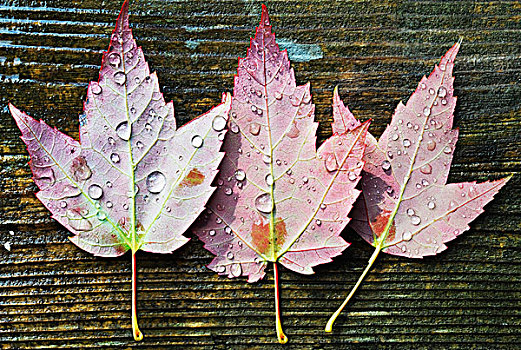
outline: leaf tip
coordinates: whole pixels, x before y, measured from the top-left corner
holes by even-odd
[[[129,1],[125,0],[123,4],[122,5],[118,18],[117,18],[115,31],[121,31],[129,28],[129,16],[128,12],[129,10]]]
[[[267,6],[264,4],[262,4],[262,10],[261,14],[260,27],[269,26],[270,26],[269,14],[268,13]]]

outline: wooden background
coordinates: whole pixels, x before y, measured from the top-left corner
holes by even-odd
[[[317,275],[302,276],[281,268],[283,319],[290,342],[283,347],[275,343],[272,276],[251,286],[244,279],[228,280],[204,268],[212,257],[196,239],[172,255],[138,254],[140,325],[146,336],[140,344],[132,341],[130,329],[130,256],[110,260],[91,256],[68,242],[68,232],[54,221],[35,197],[25,148],[6,106],[9,102],[75,137],[88,82],[97,78],[101,55],[108,43],[121,1],[5,0],[0,2],[0,243],[11,242],[11,252],[0,246],[0,344],[2,349],[43,348],[135,348],[254,349],[424,348],[515,349],[521,345],[521,177],[516,175],[464,234],[444,253],[420,261],[383,255],[344,314],[338,319],[333,334],[323,333],[324,324],[357,279],[373,250],[349,229],[343,236],[354,245],[332,263],[317,268]],[[521,170],[521,4],[517,1],[309,1],[267,1],[277,38],[289,49],[299,83],[311,82],[321,141],[330,134],[332,90],[336,84],[357,118],[374,118],[372,132],[379,136],[399,101],[408,99],[420,79],[461,36],[464,40],[455,66],[457,104],[455,124],[460,128],[460,137],[449,181],[495,179]],[[184,123],[219,102],[221,92],[232,90],[238,55],[244,56],[260,16],[260,1],[138,1],[131,2],[131,20],[138,43],[142,45],[151,68],[157,71],[167,101],[173,98],[179,122]]]

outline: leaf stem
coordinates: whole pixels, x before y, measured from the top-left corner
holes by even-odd
[[[352,297],[371,268],[375,261],[378,255],[381,250],[381,245],[377,245],[365,269],[354,286],[351,291],[342,304],[337,310],[330,318],[325,328],[325,332],[332,332],[332,328],[334,323],[336,319],[342,311]]]
[[[134,252],[132,252],[132,325],[134,340],[139,341],[143,339],[143,333],[139,329],[137,315],[137,274],[136,257]]]
[[[280,344],[284,344],[289,340],[284,333],[282,328],[281,319],[280,305],[279,288],[279,280],[277,264],[276,262],[273,263],[274,272],[274,276],[275,298],[275,304],[276,322],[276,326],[277,338]]]

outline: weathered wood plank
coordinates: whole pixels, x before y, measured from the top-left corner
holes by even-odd
[[[35,198],[26,152],[15,124],[5,107],[8,101],[77,138],[77,123],[88,82],[96,78],[101,57],[120,5],[117,1],[0,0],[0,223],[0,243],[11,242],[11,252],[0,247],[0,342],[2,349],[75,348],[138,348],[251,349],[284,348],[274,343],[272,278],[268,275],[265,281],[250,285],[243,280],[229,281],[204,268],[212,257],[196,240],[172,255],[138,254],[140,319],[146,338],[139,344],[130,338],[130,259],[94,258],[68,243],[67,233]],[[292,63],[299,83],[311,82],[321,141],[330,134],[332,88],[339,84],[341,95],[358,118],[374,120],[372,130],[377,136],[384,130],[399,100],[406,100],[424,74],[460,36],[464,42],[455,66],[457,105],[455,122],[461,133],[449,181],[496,178],[521,170],[521,6],[518,1],[298,1],[267,1],[277,36],[297,59]],[[348,229],[343,236],[354,245],[332,263],[319,267],[315,276],[301,276],[284,270],[281,276],[284,320],[290,342],[285,349],[392,348],[409,349],[434,348],[513,349],[521,345],[521,180],[516,175],[466,233],[440,255],[418,261],[383,255],[331,335],[321,331],[328,317],[358,277],[372,250]],[[178,120],[182,124],[219,102],[221,91],[231,91],[238,57],[244,55],[260,14],[260,1],[138,1],[131,4],[134,33],[153,70],[157,71],[166,100],[174,100]]]

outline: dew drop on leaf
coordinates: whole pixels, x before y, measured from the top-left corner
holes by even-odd
[[[221,116],[216,116],[213,120],[212,124],[212,128],[217,131],[222,131],[225,127],[227,122],[225,118]]]
[[[419,225],[421,222],[421,220],[419,216],[414,215],[414,216],[411,217],[411,223],[414,225]]]
[[[420,172],[424,174],[431,174],[432,170],[432,166],[430,164],[426,164],[424,165],[420,168]]]
[[[445,87],[441,86],[440,88],[439,86],[438,92],[438,96],[441,98],[445,97],[447,94],[447,89]]]
[[[112,153],[110,157],[111,161],[114,163],[118,163],[120,160],[120,158],[118,154],[116,153]]]
[[[240,131],[239,127],[235,122],[231,122],[230,125],[230,130],[231,132],[236,134],[237,133]]]
[[[108,208],[112,208],[113,206],[112,202],[108,201],[106,203],[106,207]]]
[[[227,195],[229,195],[233,194],[233,190],[229,187],[227,185],[224,189],[224,193]]]
[[[271,160],[271,156],[267,155],[264,155],[262,159],[264,163],[269,164],[271,164],[272,158]]]
[[[336,171],[338,168],[338,164],[336,158],[334,154],[329,154],[325,161],[325,166],[327,171],[332,172]]]
[[[216,271],[219,273],[221,273],[225,272],[226,268],[224,267],[226,266],[220,265],[216,267]]]
[[[427,117],[429,117],[431,113],[431,111],[430,107],[425,107],[423,110],[423,115]]]
[[[159,171],[155,171],[151,173],[147,177],[146,181],[146,185],[149,192],[154,193],[160,193],[165,186],[166,184],[166,178],[164,174]]]
[[[121,61],[120,55],[116,53],[111,53],[108,57],[108,61],[110,65],[117,68],[120,65]]]
[[[262,213],[264,213],[268,214],[272,212],[273,208],[273,204],[270,193],[265,193],[260,195],[255,199],[255,205],[256,209]]]
[[[384,160],[381,165],[383,170],[389,170],[391,168],[391,164],[388,160]]]
[[[249,130],[252,135],[256,136],[260,133],[261,125],[258,123],[254,122],[250,124]]]
[[[246,176],[245,170],[239,169],[235,172],[235,177],[237,181],[241,181],[245,180]]]
[[[228,252],[226,257],[230,260],[233,260],[234,258],[234,254],[232,252]]]
[[[435,202],[431,201],[430,200],[427,204],[427,207],[432,210],[433,208],[434,210],[436,206]]]
[[[118,136],[119,137],[123,140],[127,141],[130,139],[131,133],[131,126],[130,128],[128,122],[124,121],[126,122],[121,122],[116,128],[116,132]]]
[[[407,215],[412,216],[415,214],[415,213],[414,209],[410,208],[408,209],[407,210]]]
[[[95,200],[100,199],[103,194],[103,190],[99,185],[95,184],[89,186],[88,191],[89,198],[90,197]]]
[[[410,147],[411,143],[412,142],[408,139],[404,139],[403,142],[403,146],[406,148]]]
[[[266,175],[265,179],[266,183],[268,186],[272,186],[274,182],[274,179],[272,175],[271,174],[267,174],[269,175]]]
[[[96,215],[98,219],[98,220],[103,221],[107,219],[105,218],[107,218],[105,213],[102,211],[98,211]]]
[[[203,140],[201,136],[197,135],[196,135],[192,138],[191,143],[191,144],[194,148],[198,148],[202,147],[204,141]]]
[[[66,208],[67,206],[67,202],[65,201],[61,201],[60,204],[61,209],[62,208]]]
[[[350,181],[354,181],[358,178],[357,177],[356,173],[355,173],[351,171],[348,174],[348,178]]]
[[[287,133],[287,135],[288,137],[293,139],[298,137],[300,133],[299,129],[296,127],[295,123],[292,123],[290,127],[290,129]]]
[[[91,85],[91,90],[93,94],[97,95],[101,94],[102,90],[102,88],[97,82],[93,82]]]
[[[406,241],[408,241],[412,239],[412,233],[410,232],[405,232],[403,235],[403,239]]]
[[[450,146],[446,146],[443,150],[444,153],[446,154],[450,154],[452,151],[452,147]]]
[[[122,85],[126,82],[126,75],[122,72],[116,72],[114,75],[114,80],[117,84]]]
[[[242,273],[242,268],[240,264],[234,264],[230,266],[230,273],[235,277],[239,277]]]
[[[398,134],[393,134],[391,138],[393,141],[394,141],[398,140],[399,136]]]
[[[433,88],[430,88],[429,90],[429,94],[434,95],[435,91]]]
[[[432,151],[436,148],[436,142],[432,140],[429,140],[427,143],[427,150]]]

